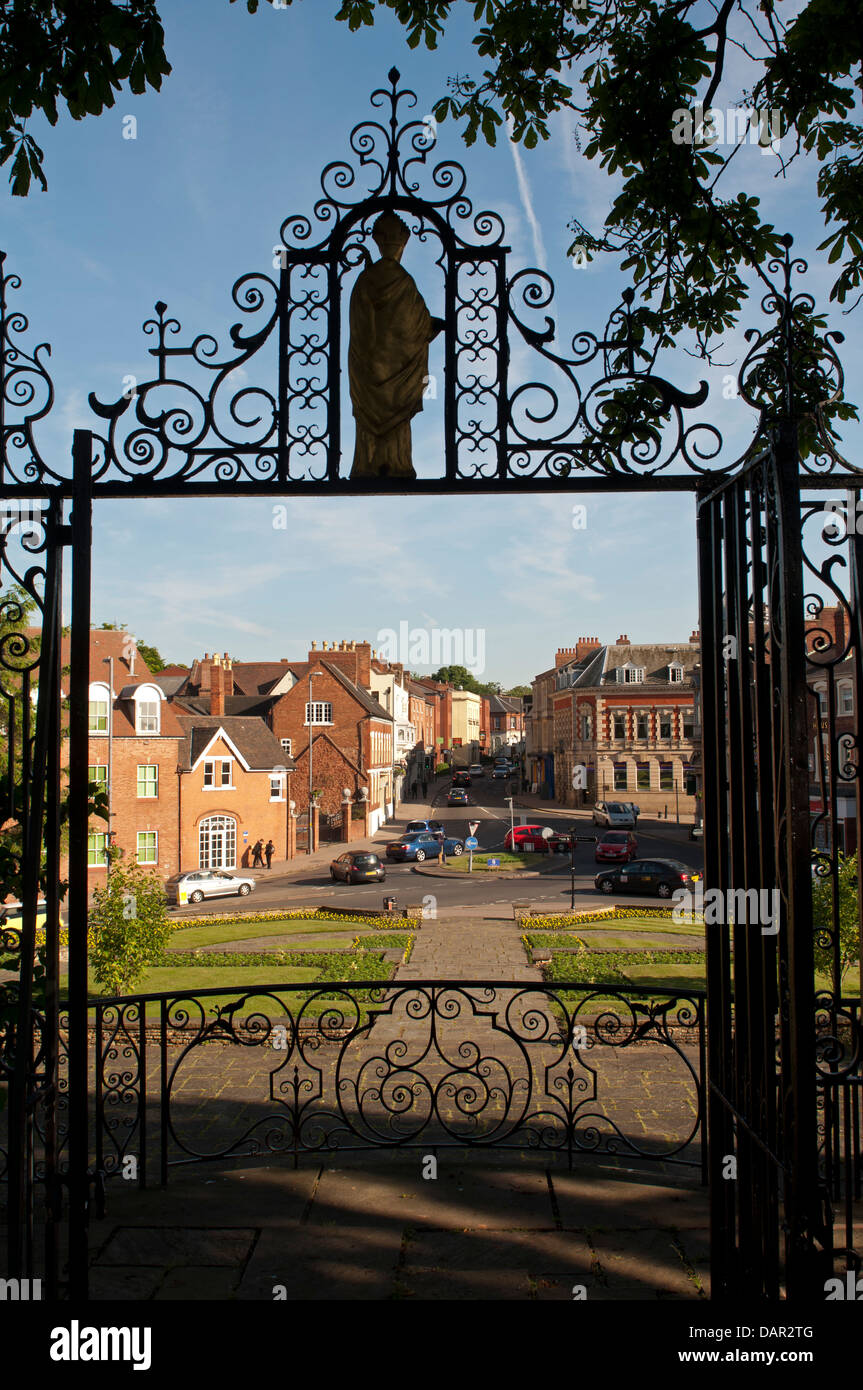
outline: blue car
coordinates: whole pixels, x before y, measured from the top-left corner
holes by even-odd
[[[439,859],[443,844],[447,856],[459,857],[464,851],[464,842],[453,837],[446,837],[442,840],[440,836],[429,832],[409,832],[386,846],[386,857],[393,860],[422,862],[427,859]]]
[[[409,834],[413,832],[428,832],[439,836],[445,834],[445,828],[442,822],[438,820],[428,819],[430,820],[412,820],[408,822],[405,828],[405,833]]]

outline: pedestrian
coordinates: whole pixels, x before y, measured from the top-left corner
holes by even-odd
[[[271,863],[275,850],[274,842],[270,838],[265,848],[266,866],[268,870],[271,869]]]
[[[254,845],[252,851],[253,857],[252,868],[264,867],[262,855],[263,847],[263,841],[259,838]]]

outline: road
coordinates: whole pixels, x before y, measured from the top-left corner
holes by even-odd
[[[332,882],[325,864],[311,864],[308,871],[268,878],[266,869],[256,871],[257,886],[252,899],[226,898],[171,912],[178,918],[212,912],[235,912],[241,904],[258,911],[317,904],[370,908],[381,906],[384,892],[395,896],[397,910],[433,894],[437,911],[500,905],[509,908],[514,900],[529,899],[533,904],[547,903],[550,911],[562,910],[570,904],[570,862],[568,854],[550,856],[548,873],[525,879],[495,879],[482,872],[473,879],[459,877],[452,880],[416,872],[412,864],[385,861],[385,846],[399,832],[385,829],[375,837],[375,848],[387,865],[386,884],[350,885]],[[482,779],[470,787],[468,807],[445,807],[447,787],[442,781],[432,793],[433,816],[444,822],[448,834],[463,838],[469,834],[469,821],[479,820],[477,835],[481,851],[501,850],[510,821],[506,782]],[[686,827],[642,817],[637,832],[639,857],[674,858],[693,868],[703,869],[702,843],[688,840]],[[590,812],[562,812],[551,803],[542,808],[520,808],[516,796],[515,821],[548,826],[556,830],[575,829],[578,834],[602,835],[602,829],[592,825]],[[591,843],[579,843],[576,848],[576,906],[582,908],[609,902],[592,885],[597,868]],[[656,904],[659,899],[632,896],[632,904]],[[411,814],[410,802],[400,807],[401,824]],[[332,845],[332,858],[344,851],[342,845]],[[467,869],[466,855],[458,863]]]

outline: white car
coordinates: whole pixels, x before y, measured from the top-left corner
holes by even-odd
[[[200,902],[206,898],[234,895],[246,896],[257,886],[253,877],[235,875],[222,870],[210,870],[200,869],[175,875],[168,879],[165,886],[166,897],[169,903],[180,905]]]
[[[635,828],[635,816],[631,808],[630,804],[617,802],[601,802],[594,805],[592,819],[594,825],[603,825],[619,829]]]
[[[468,771],[472,779],[484,778],[485,774],[484,767],[480,764],[471,764]]]

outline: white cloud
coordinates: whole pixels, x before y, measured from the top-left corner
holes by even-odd
[[[512,139],[513,122],[510,116],[507,123],[510,136],[510,144],[523,210],[531,230],[535,259],[539,268],[547,271],[548,263],[540,225],[535,209],[530,184],[519,147]]]

